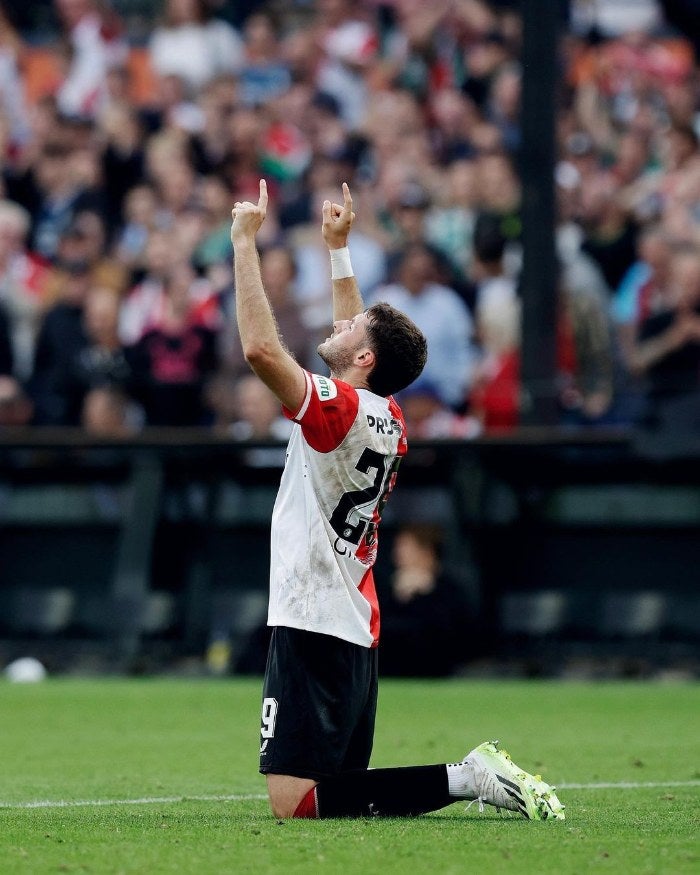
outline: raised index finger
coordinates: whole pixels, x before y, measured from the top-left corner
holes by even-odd
[[[266,180],[261,178],[259,184],[259,197],[258,208],[264,212],[266,210],[268,199]]]
[[[352,210],[352,199],[349,188],[348,184],[345,182],[342,183],[342,188],[344,200],[344,209],[351,212]]]

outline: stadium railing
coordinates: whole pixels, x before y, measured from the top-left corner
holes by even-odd
[[[22,641],[53,648],[57,654],[95,642],[106,650],[115,669],[130,668],[150,647],[172,654],[201,654],[214,630],[223,627],[245,634],[262,617],[267,576],[269,519],[284,457],[282,444],[232,441],[205,430],[148,430],[130,439],[101,440],[69,428],[0,431],[0,657],[15,652]],[[532,653],[547,647],[628,647],[634,641],[644,653],[696,647],[700,631],[694,569],[700,566],[700,441],[690,437],[673,442],[625,429],[574,430],[532,427],[470,441],[414,441],[401,469],[397,494],[386,506],[376,578],[390,574],[390,545],[395,529],[408,522],[435,522],[446,530],[446,561],[465,584],[482,634],[477,645],[493,652]]]

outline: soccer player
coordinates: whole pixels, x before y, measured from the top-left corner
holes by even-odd
[[[259,203],[235,202],[232,218],[237,321],[246,360],[282,403],[284,413],[295,425],[272,518],[269,623],[273,628],[263,690],[260,771],[266,775],[270,802],[275,817],[338,817],[418,815],[466,799],[510,809],[532,819],[563,818],[562,807],[550,786],[519,769],[492,741],[482,744],[459,763],[369,770],[377,697],[377,654],[379,614],[372,572],[377,546],[377,527],[407,445],[403,415],[392,394],[408,386],[421,373],[428,353],[424,336],[404,314],[381,302],[365,310],[352,270],[347,244],[354,216],[349,188],[343,183],[343,204],[323,202],[322,236],[330,252],[333,293],[333,332],[317,349],[330,371],[330,378],[305,371],[284,348],[262,283],[255,237],[265,218],[268,197],[265,180],[260,181]]]

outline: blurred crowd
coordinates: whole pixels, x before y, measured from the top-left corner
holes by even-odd
[[[258,178],[266,176],[272,200],[259,241],[263,278],[286,345],[306,368],[320,369],[315,346],[329,333],[331,270],[320,233],[321,203],[339,199],[341,181],[350,183],[357,217],[350,246],[356,276],[366,301],[386,300],[405,311],[426,333],[430,351],[424,375],[401,398],[410,431],[416,437],[465,437],[517,426],[519,391],[521,220],[520,125],[522,24],[516,0],[325,0],[236,4],[213,0],[156,1],[146,45],[133,44],[118,2],[55,0],[54,81],[41,94],[27,94],[26,74],[34,48],[9,4],[3,4],[0,20],[0,425],[79,425],[97,435],[129,435],[146,426],[205,426],[241,438],[285,437],[288,425],[265,387],[249,374],[238,343],[229,233],[232,202],[257,197]],[[697,47],[669,22],[655,0],[574,0],[562,24],[558,85],[556,190],[558,273],[553,283],[558,299],[556,391],[564,424],[696,423],[700,381],[700,90]],[[128,60],[138,48],[146,56],[147,96]]]

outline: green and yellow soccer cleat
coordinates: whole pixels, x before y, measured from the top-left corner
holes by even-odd
[[[483,743],[469,753],[462,764],[473,771],[473,786],[478,789],[474,801],[478,801],[481,812],[484,803],[518,812],[530,820],[565,819],[564,807],[556,796],[555,788],[543,781],[539,775],[531,775],[514,764],[506,751],[499,750],[497,741]]]

